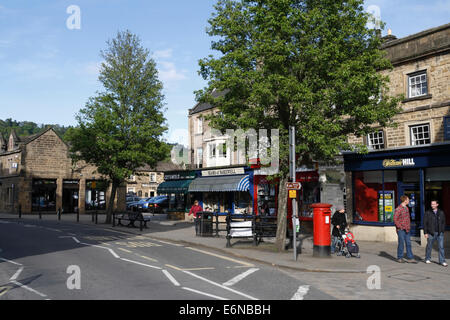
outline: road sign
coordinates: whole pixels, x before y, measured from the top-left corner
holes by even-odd
[[[289,198],[292,199],[296,199],[297,197],[297,190],[291,189],[287,191],[289,191]]]
[[[286,188],[289,190],[300,190],[301,188],[301,183],[297,182],[290,182],[286,183]]]

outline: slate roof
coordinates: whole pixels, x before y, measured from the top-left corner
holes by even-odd
[[[190,109],[189,110],[189,115],[191,115],[202,112],[207,110],[214,109],[215,107],[208,103],[198,103],[194,108]],[[216,98],[225,95],[228,91],[229,90],[219,91],[214,90],[211,94],[214,98]]]

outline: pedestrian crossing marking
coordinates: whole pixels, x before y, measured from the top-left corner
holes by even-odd
[[[117,242],[114,244],[124,246],[128,248],[135,248],[154,247],[161,247],[161,245],[150,242],[136,241],[133,241],[129,242]]]

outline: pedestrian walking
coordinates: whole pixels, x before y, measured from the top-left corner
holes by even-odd
[[[403,195],[400,199],[401,203],[396,209],[394,215],[394,222],[396,227],[398,238],[397,261],[400,263],[404,262],[403,257],[405,244],[406,246],[407,262],[414,263],[414,257],[412,252],[410,232],[411,228],[411,222],[410,213],[408,207],[409,201],[409,197]]]
[[[444,239],[444,235],[446,224],[446,217],[444,212],[438,208],[439,204],[438,200],[431,200],[431,210],[427,210],[424,215],[424,235],[427,240],[426,253],[425,262],[430,265],[431,261],[431,255],[434,242],[437,241],[439,250],[439,264],[445,267],[449,266],[448,265],[445,260]]]
[[[347,226],[347,222],[345,212],[345,208],[342,206],[337,206],[336,211],[333,216],[331,222],[334,227],[333,228],[332,233],[331,254],[335,254],[335,248],[338,240],[341,236],[341,232],[343,234],[345,233],[345,229]]]

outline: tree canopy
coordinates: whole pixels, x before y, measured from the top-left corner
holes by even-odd
[[[220,116],[210,116],[211,125],[219,130],[234,129],[280,129],[280,175],[282,184],[287,180],[288,170],[288,130],[291,125],[296,127],[296,152],[300,155],[299,161],[307,163],[312,160],[331,161],[343,150],[353,150],[364,146],[352,146],[348,141],[348,135],[353,134],[360,136],[372,131],[374,125],[385,126],[392,124],[392,118],[398,111],[399,97],[389,97],[388,84],[389,80],[381,71],[392,67],[381,49],[382,40],[377,30],[368,28],[367,23],[370,17],[363,9],[363,0],[219,0],[215,6],[215,11],[209,22],[208,34],[213,37],[212,48],[219,53],[200,60],[200,73],[208,83],[207,87],[197,92],[198,101],[208,102],[220,109]],[[286,202],[284,193],[280,192],[278,215],[279,229],[285,227]],[[215,98],[210,93],[214,90],[226,91],[225,95]]]
[[[118,32],[117,37],[107,42],[108,48],[100,53],[104,60],[101,66],[99,78],[104,87],[104,91],[89,99],[85,107],[81,109],[77,117],[78,127],[70,130],[67,134],[71,148],[72,156],[75,161],[83,160],[96,166],[98,172],[108,178],[112,183],[112,197],[108,208],[107,223],[109,221],[116,189],[121,184],[140,167],[147,165],[155,167],[158,162],[167,158],[169,153],[169,148],[162,138],[167,129],[163,103],[162,84],[159,80],[155,62],[149,56],[149,51],[141,46],[140,39],[129,31]]]

